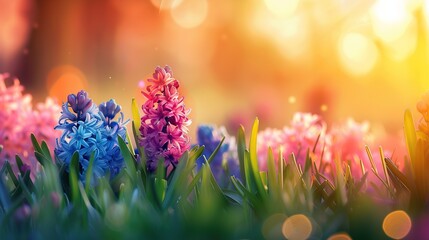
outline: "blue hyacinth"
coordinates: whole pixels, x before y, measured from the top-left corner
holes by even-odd
[[[218,127],[211,125],[200,125],[197,130],[198,145],[204,145],[205,147],[201,157],[197,160],[197,164],[199,168],[205,162],[204,157],[208,159],[214,151],[219,144],[223,137],[225,137],[225,139],[217,154],[214,157],[211,163],[211,168],[214,175],[217,180],[221,185],[225,185],[230,175],[234,175],[238,178],[240,176],[239,169],[239,165],[237,156],[236,151],[236,145],[234,137],[230,137],[224,127]]]
[[[69,95],[66,103],[62,104],[62,111],[59,123],[55,128],[63,131],[61,136],[56,142],[55,153],[60,164],[65,164],[68,168],[73,154],[78,151],[79,157],[80,180],[85,179],[86,171],[88,167],[91,154],[94,153],[93,177],[96,179],[110,173],[111,178],[117,175],[124,165],[124,160],[121,154],[117,141],[118,136],[126,140],[126,132],[123,114],[120,106],[116,104],[114,100],[110,100],[97,106],[93,102],[85,91],[81,91],[78,93]],[[119,112],[120,116],[116,121],[115,118]]]

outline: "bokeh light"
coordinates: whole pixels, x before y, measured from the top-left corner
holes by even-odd
[[[207,16],[208,12],[208,4],[207,0],[182,0],[179,5],[171,9],[171,15],[175,22],[180,26],[184,28],[193,28],[198,26],[203,23]]]
[[[182,0],[151,0],[151,2],[153,5],[161,10],[171,9],[176,7],[181,4]]]
[[[344,233],[339,233],[335,234],[329,237],[328,240],[352,240],[352,239],[348,234]]]
[[[293,240],[300,240],[309,238],[312,232],[312,224],[310,220],[305,215],[301,214],[297,214],[290,217],[285,220],[282,227],[282,232],[284,236],[288,239]]]
[[[57,67],[53,69],[49,72],[48,77],[46,81],[46,85],[49,91],[49,95],[58,99],[60,102],[65,100],[68,94],[72,93],[76,93],[83,89],[87,89],[88,85],[85,77],[81,71],[75,67],[71,65],[63,65]]]
[[[356,119],[382,124],[389,133],[402,129],[403,109],[412,108],[417,97],[429,87],[429,37],[429,3],[422,0],[375,0],[371,1],[291,0],[225,1],[219,4],[206,0],[166,0],[132,1],[108,0],[98,4],[86,1],[56,1],[45,5],[37,1],[3,1],[0,17],[0,71],[19,77],[26,88],[38,101],[50,94],[63,98],[65,92],[75,92],[77,88],[86,87],[95,99],[114,98],[123,105],[125,115],[130,114],[129,97],[135,97],[140,104],[143,100],[140,93],[139,81],[148,77],[155,66],[168,64],[174,69],[176,77],[183,83],[181,89],[186,92],[187,105],[192,109],[193,123],[190,127],[192,132],[198,124],[205,122],[220,124],[236,122],[230,126],[249,123],[257,115],[263,127],[282,127],[296,111],[319,113],[329,122],[352,116]],[[74,66],[80,73],[60,74],[53,78],[48,76],[54,68],[65,65]],[[377,99],[377,108],[367,107]]]
[[[273,13],[279,17],[286,17],[292,15],[296,10],[300,1],[298,0],[290,0],[286,1],[282,0],[266,0],[264,1],[268,9]]]
[[[339,47],[339,51],[341,62],[347,71],[348,70],[351,74],[358,75],[362,75],[366,74],[372,70],[377,61],[378,57],[378,52],[377,48],[372,40],[368,37],[362,34],[354,32],[350,32],[343,35],[340,40]]]
[[[411,229],[412,225],[411,219],[410,218],[407,213],[401,210],[397,210],[399,211],[394,211],[388,214],[385,218],[382,225],[383,229],[387,236],[388,236],[394,239],[402,239],[407,236]]]
[[[372,9],[372,15],[374,32],[382,41],[386,42],[390,42],[395,40],[402,36],[405,32],[412,20],[411,14],[407,11],[406,4],[404,0],[377,0]]]

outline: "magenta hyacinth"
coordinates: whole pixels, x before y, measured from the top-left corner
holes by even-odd
[[[141,91],[148,100],[142,105],[143,113],[140,130],[141,136],[140,144],[144,147],[147,159],[147,167],[150,171],[154,171],[158,164],[158,160],[163,159],[165,168],[171,164],[176,165],[184,152],[190,148],[190,140],[188,136],[188,127],[191,122],[188,118],[190,110],[186,108],[183,102],[184,98],[179,96],[178,88],[180,83],[174,78],[170,66],[163,67],[165,68],[157,67],[152,78],[148,80],[149,86],[147,86],[146,91]]]

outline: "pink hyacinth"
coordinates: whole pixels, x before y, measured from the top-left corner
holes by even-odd
[[[330,139],[326,132],[326,124],[319,116],[308,113],[299,113],[299,112],[294,115],[290,125],[285,127],[281,130],[277,129],[268,129],[263,131],[258,134],[258,159],[261,170],[266,170],[268,148],[271,147],[273,151],[275,161],[278,162],[278,154],[280,150],[287,161],[292,152],[295,156],[298,164],[304,167],[307,151],[309,149],[312,159],[318,163],[322,160],[321,158],[323,154],[323,161],[330,162],[331,160],[331,155],[329,151]],[[319,142],[317,142],[319,134],[320,136]],[[313,151],[314,146],[316,146],[314,154]]]
[[[28,94],[23,94],[23,88],[18,79],[14,79],[12,86],[6,86],[7,74],[0,74],[0,120],[0,144],[4,148],[0,155],[0,164],[9,161],[16,172],[15,161],[15,155],[19,155],[25,164],[31,167],[32,173],[37,169],[37,162],[34,156],[34,150],[31,144],[30,136],[33,132],[37,139],[46,141],[48,145],[52,150],[55,145],[55,138],[60,135],[53,129],[56,124],[56,120],[59,114],[59,106],[53,100],[48,98],[45,103],[38,104],[36,109],[32,109],[32,97]]]
[[[271,146],[271,150],[272,149],[275,162],[277,162],[280,150],[284,156],[286,146],[285,135],[284,131],[277,129],[268,128],[258,133],[258,144],[257,149],[259,166],[262,171],[267,171],[267,165],[268,151]]]
[[[298,112],[293,117],[290,127],[287,127],[283,130],[285,131],[286,153],[289,154],[294,153],[298,164],[304,167],[306,158],[307,150],[311,155],[312,159],[318,164],[322,161],[327,162],[331,162],[331,154],[328,147],[330,144],[330,138],[327,134],[327,124],[323,121],[319,115],[307,113],[302,113]],[[315,151],[313,152],[314,147]]]
[[[171,164],[176,165],[179,159],[185,151],[189,149],[188,127],[191,122],[188,118],[190,110],[185,108],[184,102],[184,98],[179,96],[178,90],[179,86],[179,82],[174,78],[170,67],[167,66],[163,68],[159,67],[156,68],[152,79],[148,79],[149,85],[143,93],[147,100],[142,107],[143,113],[140,130],[141,136],[140,144],[144,147],[147,158],[147,166],[150,171],[154,171],[158,164],[158,160],[163,159],[166,168]]]
[[[332,139],[331,152],[343,162],[347,162],[350,166],[351,172],[356,179],[362,177],[361,160],[366,170],[369,170],[371,166],[368,156],[365,149],[365,146],[373,146],[373,138],[369,131],[369,123],[367,122],[359,123],[350,118],[345,123],[340,125],[334,126],[330,132]],[[377,153],[377,151],[373,152]],[[377,155],[373,157],[377,157]]]

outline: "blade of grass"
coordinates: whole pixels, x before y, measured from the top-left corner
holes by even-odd
[[[42,150],[34,134],[31,134],[31,138],[32,144],[34,148],[35,151],[41,153],[42,153]]]
[[[79,166],[79,155],[77,151],[73,154],[73,155],[70,162],[69,177],[70,186],[71,190],[71,196],[72,202],[76,204],[79,198],[79,190],[78,186],[79,178],[78,180]]]
[[[256,118],[253,125],[249,144],[249,151],[250,167],[253,174],[253,180],[256,186],[258,192],[263,199],[267,197],[267,193],[262,182],[261,175],[260,177],[259,171],[257,153],[257,136],[258,132],[259,122],[258,118]]]
[[[139,109],[136,102],[135,98],[132,98],[131,108],[132,110],[132,115],[133,121],[135,124],[136,129],[140,129],[141,125],[141,121],[140,116]]]
[[[91,181],[93,169],[93,167],[95,159],[95,152],[92,152],[90,158],[88,167],[86,171],[85,182],[85,191],[88,195],[91,184]]]
[[[244,128],[241,124],[237,132],[237,151],[239,162],[240,169],[240,173],[241,179],[245,180],[246,179],[245,172],[245,163],[244,165],[245,159],[246,142],[245,137]],[[247,181],[245,181],[246,185],[246,187],[250,187],[247,185]]]
[[[415,150],[417,142],[416,132],[412,115],[410,110],[408,108],[405,112],[404,117],[404,131],[406,143],[411,160],[411,161],[414,166],[415,156]]]
[[[268,149],[268,170],[267,175],[268,173],[268,179],[267,184],[269,193],[272,197],[276,198],[280,192],[278,188],[278,182],[276,178],[276,172],[275,167],[273,154],[272,149],[270,146]]]
[[[381,146],[379,146],[379,151],[380,155],[383,168],[383,169],[385,176],[386,183],[388,187],[390,187],[390,183],[389,178],[387,171],[387,168],[384,154],[383,150]]]
[[[123,139],[119,136],[118,137],[118,144],[123,157],[124,157],[125,166],[125,170],[130,177],[133,183],[134,184],[136,180],[136,170],[135,161],[126,144]]]

